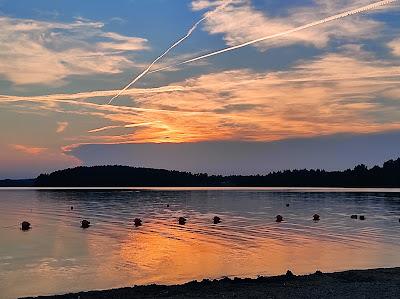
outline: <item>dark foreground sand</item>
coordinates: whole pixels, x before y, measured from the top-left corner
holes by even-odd
[[[36,298],[83,299],[110,299],[119,298],[123,299],[138,298],[358,298],[400,298],[400,268],[392,268],[390,269],[383,269],[348,271],[328,274],[319,273],[302,276],[287,275],[272,277],[261,277],[257,279],[227,279],[197,282],[191,282],[183,285],[173,286],[163,286],[153,285],[102,291],[82,292],[82,293]]]

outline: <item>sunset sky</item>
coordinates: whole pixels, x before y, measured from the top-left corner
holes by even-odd
[[[121,0],[117,1],[81,0],[0,0],[0,178],[26,178],[57,169],[80,165],[119,164],[218,173],[258,173],[285,168],[320,167],[331,169],[342,169],[362,162],[372,165],[400,155],[400,1],[383,7],[195,62],[146,75],[127,91],[108,105],[109,100],[177,40],[208,12],[215,10],[223,1],[197,0]],[[303,0],[283,1],[261,0],[235,0],[207,17],[184,42],[170,52],[151,69],[157,69],[223,48],[281,32],[349,10],[376,2],[372,0]]]

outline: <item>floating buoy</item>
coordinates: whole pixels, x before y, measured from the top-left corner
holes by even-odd
[[[276,218],[276,222],[282,222],[283,221],[283,217],[281,215],[277,215]]]
[[[137,227],[142,225],[142,220],[139,218],[135,218],[134,221],[134,225]]]
[[[180,225],[185,225],[187,220],[187,219],[183,217],[179,217],[178,221]]]
[[[361,220],[365,220],[365,216],[362,215],[358,218]]]
[[[315,221],[319,221],[320,219],[320,215],[316,214],[313,215],[313,220]]]
[[[353,214],[355,215],[351,215],[351,219],[358,219],[358,215],[357,215]]]
[[[221,221],[220,217],[216,216],[213,218],[214,225],[215,224],[217,224],[221,222]]]
[[[83,220],[81,223],[81,227],[85,229],[90,227],[90,222],[86,220]]]
[[[24,220],[21,224],[21,228],[23,231],[27,231],[31,228],[31,224],[29,222],[25,221]]]

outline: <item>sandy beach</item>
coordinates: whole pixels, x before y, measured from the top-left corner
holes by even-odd
[[[260,277],[256,279],[230,279],[226,278],[219,280],[204,280],[200,282],[195,281],[180,285],[168,286],[154,285],[99,291],[84,292],[64,295],[40,297],[35,298],[81,299],[154,298],[398,298],[400,294],[400,268],[389,268],[387,269],[355,270],[332,273],[323,273],[319,272],[309,275],[297,276],[290,273],[284,275],[272,277]]]

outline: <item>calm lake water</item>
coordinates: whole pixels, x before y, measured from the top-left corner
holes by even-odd
[[[317,270],[327,271],[400,266],[400,190],[380,190],[304,189],[193,189],[116,190],[20,190],[0,189],[0,298],[15,298],[21,296],[54,294],[96,289],[103,289],[153,283],[172,284],[207,278],[220,278],[224,276],[255,277],[259,275],[281,274],[290,269],[297,274],[311,273]],[[24,220],[31,222],[33,228],[27,232],[20,231],[18,224]],[[84,231],[80,226],[81,219],[88,219],[93,225]],[[366,221],[350,219],[350,214],[362,214],[366,216]],[[188,220],[187,225],[181,226],[177,223],[178,216],[185,216]],[[132,222],[137,216],[143,220],[143,226],[135,228]],[[217,214],[223,221],[215,226],[211,219]],[[311,221],[314,213],[319,213],[322,219],[318,222]],[[285,222],[275,223],[276,214],[283,215]]]

